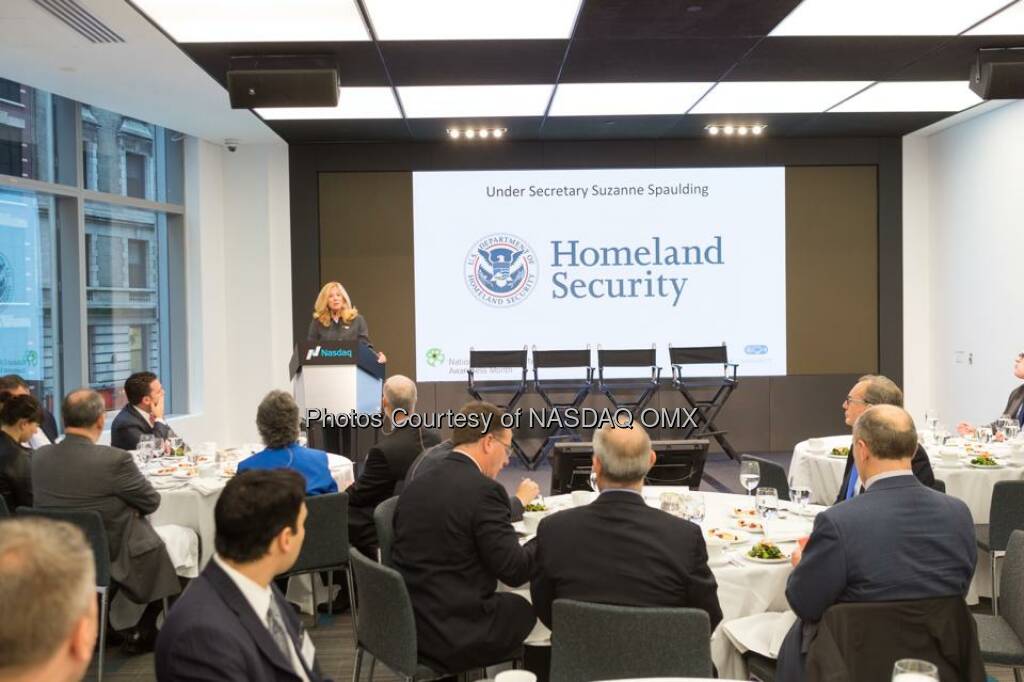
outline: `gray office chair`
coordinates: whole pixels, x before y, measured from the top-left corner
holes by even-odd
[[[935,479],[932,488],[937,491],[946,494],[946,486],[945,482],[939,479]]]
[[[746,663],[748,671],[748,676],[751,682],[775,682],[777,662],[774,660],[751,651],[749,651],[743,654],[743,658]]]
[[[633,607],[597,604],[557,598],[553,604],[552,643],[550,677],[551,682],[585,682],[629,678],[679,677],[711,678],[710,618],[704,610],[689,608]]]
[[[784,467],[770,460],[746,454],[740,455],[740,461],[751,461],[759,463],[760,478],[758,483],[758,487],[768,487],[775,488],[778,494],[780,500],[790,501],[788,480],[788,476]]]
[[[990,508],[990,524],[975,526],[978,547],[989,554],[991,565],[992,594],[993,614],[999,615],[998,587],[1000,586],[998,579],[997,558],[1006,550],[1011,533],[1015,530],[1024,529],[1024,480],[1016,481],[1001,481],[994,484]]]
[[[286,573],[279,576],[285,578],[322,572],[328,572],[328,603],[333,591],[333,571],[342,570],[346,573],[353,621],[357,621],[357,612],[348,560],[349,541],[348,534],[348,496],[346,492],[306,497],[307,515],[305,523],[305,537],[301,551],[293,567]],[[311,582],[313,606],[313,628],[318,625],[316,582],[311,574]]]
[[[99,647],[97,662],[97,681],[102,682],[106,640],[107,616],[109,605],[108,591],[111,583],[110,574],[110,556],[109,545],[101,515],[95,511],[77,511],[26,507],[22,506],[17,508],[17,515],[25,517],[33,516],[71,523],[82,530],[91,546],[94,556],[96,580],[96,591],[100,594]]]
[[[1013,667],[1015,682],[1024,682],[1022,671],[1024,667],[1024,531],[1017,530],[1012,533],[1007,545],[1000,585],[1001,615],[975,615],[982,658],[987,663]]]
[[[374,509],[373,516],[379,548],[379,562],[387,566],[392,566],[391,553],[394,537],[393,519],[398,500],[398,495],[383,501]]]

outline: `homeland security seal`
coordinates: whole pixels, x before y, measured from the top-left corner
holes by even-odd
[[[497,233],[485,237],[474,244],[467,254],[464,265],[465,280],[470,291],[484,303],[497,307],[504,307],[521,303],[532,291],[537,283],[538,266],[534,250],[523,240],[508,233]]]

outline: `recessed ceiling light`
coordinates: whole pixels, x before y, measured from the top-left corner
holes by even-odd
[[[461,136],[461,131],[457,128],[451,128],[453,129],[448,129],[448,133],[451,139],[459,139]]]
[[[728,135],[732,135],[735,131],[735,127],[731,125],[725,125],[722,130],[724,134]]]
[[[752,135],[761,135],[765,129],[765,125],[754,125],[751,129]]]
[[[957,35],[1007,4],[1008,0],[803,0],[789,15],[772,30],[769,36],[856,36],[889,35],[905,36],[914,35]]]
[[[747,127],[745,126],[739,126],[736,131],[739,136],[746,136],[749,132]]]
[[[366,0],[365,4],[378,39],[386,41],[411,40],[486,40],[509,39],[569,39],[581,0],[518,0],[506,3],[489,3],[485,11],[478,0]]]
[[[493,116],[542,116],[546,108],[553,85],[473,85],[469,86],[406,86],[397,88],[408,118],[420,118],[484,117]]]
[[[476,137],[476,133],[475,129],[470,128],[465,131],[465,137],[469,139],[473,139]]]
[[[1024,3],[1017,2],[997,14],[966,33],[965,35],[1024,35]]]
[[[490,130],[485,128],[479,130],[478,134],[480,138],[486,139],[490,137]]]
[[[387,119],[400,118],[401,115],[391,89],[386,87],[342,87],[339,92],[339,101],[337,107],[287,108],[260,108],[255,110],[264,120],[304,120],[327,119]]]
[[[981,98],[971,91],[967,81],[924,81],[922,82],[888,82],[876,84],[830,110],[830,112],[847,113],[872,112],[924,112],[959,111],[981,102]]]
[[[721,129],[717,126],[712,125],[707,127],[707,130],[710,135],[715,136],[719,134]]]
[[[236,0],[133,0],[134,5],[180,43],[203,42],[297,42],[320,41],[364,41],[369,39],[364,22],[353,0],[245,0],[244,4]]]
[[[503,138],[506,131],[504,128],[498,128],[493,131],[493,136],[498,139]]]
[[[822,112],[872,83],[869,81],[778,81],[774,82],[720,82],[688,113],[697,114],[756,114]]]
[[[711,87],[712,83],[661,82],[657,83],[586,83],[560,84],[557,88],[550,112],[550,116],[637,115],[683,114]]]

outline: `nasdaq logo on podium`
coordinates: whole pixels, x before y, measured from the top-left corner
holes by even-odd
[[[314,348],[311,348],[307,351],[306,360],[310,360],[316,358],[338,358],[342,357],[351,358],[353,355],[351,350],[345,349],[323,349],[319,345]]]
[[[496,233],[477,241],[468,252],[464,266],[464,276],[468,287],[475,296],[486,304],[498,307],[512,306],[521,302],[533,291],[537,283],[538,265],[534,250],[524,240],[508,233]]]

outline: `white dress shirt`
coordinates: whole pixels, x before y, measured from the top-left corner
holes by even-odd
[[[880,473],[873,476],[863,483],[865,492],[875,483],[882,480],[899,476],[913,475],[913,471],[910,469],[901,469]]]

